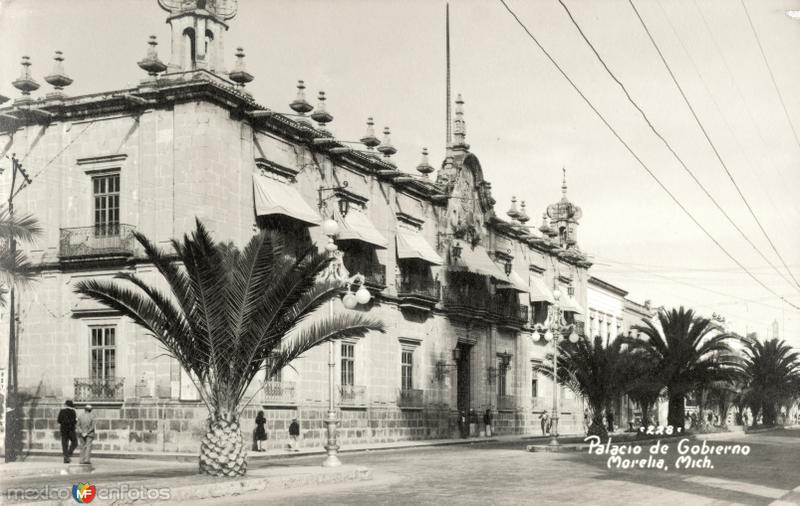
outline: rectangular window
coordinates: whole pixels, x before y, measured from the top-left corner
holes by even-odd
[[[94,227],[96,236],[114,236],[119,235],[119,230],[120,174],[105,175],[92,177],[94,204]]]
[[[355,345],[351,343],[342,343],[341,348],[341,385],[346,386],[350,386],[354,385],[354,376],[355,362],[354,351]]]
[[[91,344],[90,348],[91,358],[91,378],[98,380],[113,378],[115,377],[116,352],[115,343],[115,326],[91,327]]]
[[[534,365],[532,368],[531,385],[531,397],[538,397],[538,377],[537,366]]]
[[[403,349],[401,357],[401,386],[402,390],[411,390],[413,387],[413,351]]]
[[[503,363],[501,359],[498,359],[497,365],[498,377],[497,385],[498,391],[498,395],[502,396],[506,395],[507,379],[507,367]]]

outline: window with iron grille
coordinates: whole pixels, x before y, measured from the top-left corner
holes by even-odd
[[[90,348],[91,358],[91,378],[98,380],[109,379],[115,377],[116,365],[115,326],[91,327],[91,344]]]
[[[538,397],[538,367],[535,363],[532,367],[531,386],[531,397]]]
[[[498,395],[502,396],[506,395],[507,377],[507,367],[503,363],[501,359],[498,359],[497,364],[497,369],[498,379],[497,383]]]
[[[413,387],[413,351],[409,350],[403,350],[401,357],[401,386],[402,390],[411,390]]]
[[[341,348],[341,384],[350,386],[354,385],[354,376],[355,362],[354,351],[355,345],[351,343],[342,343]]]
[[[119,224],[120,174],[112,174],[92,177],[94,204],[94,219],[95,235],[100,236],[112,236],[119,235]]]

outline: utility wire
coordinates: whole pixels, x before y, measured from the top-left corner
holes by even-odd
[[[774,88],[778,97],[785,116],[793,134],[795,141],[800,149],[800,139],[788,112],[782,95],[775,79],[774,74],[767,58],[763,47],[744,0],[739,0],[742,6],[750,27],[755,39],[764,62],[767,69]]]
[[[678,206],[718,248],[755,281],[766,290],[782,300],[787,304],[800,311],[800,306],[787,300],[757,278],[716,239],[694,216],[652,171],[613,127],[573,81],[548,51],[542,45],[504,0],[498,0],[506,9],[531,39],[585,102],[595,114],[642,167],[669,196]]]
[[[658,137],[673,156],[680,164],[684,170],[703,191],[705,194],[735,229],[762,258],[776,270],[784,279],[787,283],[792,284],[790,280],[776,267],[772,263],[766,256],[735,222],[709,191],[695,175],[673,148],[663,135],[657,130],[644,111],[632,97],[627,89],[617,76],[613,73],[597,50],[582,29],[563,0],[558,0],[559,4],[563,7],[571,21],[581,36],[609,75],[618,85],[624,93],[628,100],[640,114],[652,132]]]
[[[665,67],[696,122],[702,133],[737,192],[773,250],[794,282],[794,284],[800,289],[800,284],[788,266],[785,260],[776,247],[774,243],[742,191],[739,185],[733,175],[730,171],[696,112],[658,45],[655,40],[637,8],[632,0],[628,0],[629,3]],[[563,5],[563,1],[559,0]]]

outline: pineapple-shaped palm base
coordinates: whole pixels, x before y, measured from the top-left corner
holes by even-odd
[[[245,475],[247,468],[247,452],[238,421],[211,420],[208,431],[201,441],[199,464],[199,470],[201,474],[207,474],[213,476],[226,477],[241,476]]]

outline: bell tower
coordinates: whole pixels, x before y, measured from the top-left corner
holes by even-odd
[[[205,69],[218,74],[225,74],[224,49],[224,35],[228,28],[227,21],[235,17],[237,10],[237,0],[158,0],[159,6],[170,14],[166,21],[171,27],[171,55],[167,69],[168,73]]]
[[[567,196],[566,169],[562,169],[563,176],[562,185],[562,197],[560,201],[547,207],[546,215],[550,220],[550,227],[552,227],[557,235],[561,247],[566,249],[577,248],[577,227],[582,215],[582,211],[580,207],[570,202]]]

